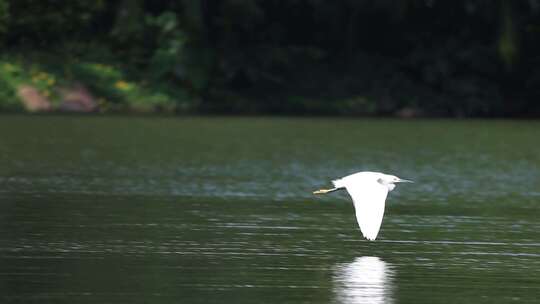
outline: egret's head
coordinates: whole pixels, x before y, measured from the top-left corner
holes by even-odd
[[[379,183],[386,185],[392,185],[396,183],[404,182],[408,182],[412,183],[413,181],[408,180],[399,178],[399,177],[391,175],[384,175],[380,178],[379,179]]]
[[[413,181],[399,178],[400,177],[395,176],[391,175],[393,176],[390,176],[391,180],[391,183],[395,183],[406,182],[413,183]]]

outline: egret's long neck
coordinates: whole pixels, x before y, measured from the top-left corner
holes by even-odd
[[[391,183],[386,185],[388,189],[388,191],[392,191],[396,186],[395,184]]]

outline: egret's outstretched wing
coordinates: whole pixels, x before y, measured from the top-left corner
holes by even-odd
[[[362,182],[361,185],[353,185],[346,187],[347,190],[353,200],[358,224],[365,238],[369,240],[373,240],[377,237],[383,218],[385,206],[385,201],[388,192],[388,188],[376,181],[371,181],[367,182]]]

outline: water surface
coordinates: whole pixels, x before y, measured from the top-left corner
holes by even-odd
[[[535,303],[540,296],[540,145],[537,140],[540,123],[521,121],[411,121],[348,119],[242,118],[157,118],[4,116],[0,118],[0,295],[2,303],[435,303]],[[355,222],[352,206],[345,192],[315,198],[310,192],[327,185],[331,179],[362,170],[382,171],[417,181],[413,184],[400,185],[389,195],[384,222],[377,242],[363,240]]]

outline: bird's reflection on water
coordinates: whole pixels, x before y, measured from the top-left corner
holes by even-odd
[[[357,257],[353,262],[349,263],[338,264],[335,269],[334,276],[334,289],[337,303],[362,303],[366,304],[393,303],[393,291],[394,271],[390,265],[377,257],[372,257],[366,256],[364,257]]]

